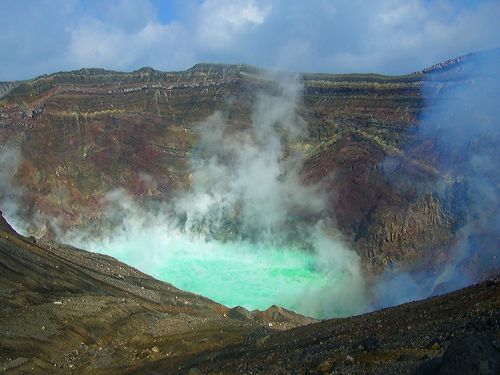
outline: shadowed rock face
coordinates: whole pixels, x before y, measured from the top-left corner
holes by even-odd
[[[22,158],[13,184],[23,188],[21,217],[46,226],[36,233],[53,238],[52,224],[39,218],[58,218],[61,228],[98,226],[103,195],[114,189],[122,188],[143,204],[167,200],[189,186],[189,157],[196,142],[196,128],[214,111],[221,110],[234,128],[247,128],[251,122],[250,115],[258,90],[272,90],[273,82],[260,78],[258,69],[243,65],[222,65],[200,64],[186,71],[166,73],[147,68],[128,73],[91,69],[47,75],[6,87],[0,102],[0,143],[20,145]],[[454,171],[444,170],[439,162],[437,146],[417,133],[424,105],[422,86],[428,85],[427,98],[439,100],[439,94],[465,79],[463,73],[471,60],[471,56],[435,66],[421,73],[396,77],[367,74],[338,75],[326,74],[304,74],[300,76],[305,89],[298,111],[308,124],[309,135],[300,145],[309,152],[302,173],[305,181],[322,184],[330,195],[330,215],[369,267],[377,272],[389,266],[407,264],[428,259],[441,259],[455,239],[457,231],[463,223],[460,183],[453,184],[445,193],[437,193],[432,186],[445,175],[455,179]],[[433,74],[433,80],[425,81],[427,72]]]
[[[459,375],[475,374],[480,375],[492,375],[500,373],[500,352],[491,341],[488,337],[480,335],[469,335],[471,336],[460,337],[452,342],[445,352],[442,358],[436,358],[422,363],[415,372],[416,375],[450,375],[454,374]]]
[[[500,282],[495,279],[446,295],[355,317],[317,322],[276,306],[264,311],[248,311],[240,307],[229,309],[200,296],[184,292],[148,276],[112,258],[55,243],[26,238],[13,231],[4,219],[0,218],[0,372],[8,374],[45,373],[112,374],[227,374],[246,373],[261,374],[294,372],[298,374],[318,374],[334,372],[341,374],[405,374],[423,366],[431,359],[443,369],[456,369],[457,357],[468,351],[464,344],[482,353],[480,359],[468,357],[469,368],[498,366],[498,347],[500,327]],[[467,338],[480,335],[479,342]]]

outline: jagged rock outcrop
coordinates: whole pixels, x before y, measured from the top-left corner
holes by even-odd
[[[426,68],[419,72],[413,74],[435,74],[452,76],[454,75],[456,79],[466,75],[474,64],[481,60],[490,60],[492,63],[500,58],[500,48],[493,49],[479,52],[474,52],[438,63]]]

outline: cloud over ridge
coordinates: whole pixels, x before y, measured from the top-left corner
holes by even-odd
[[[96,1],[67,1],[53,0],[34,3],[7,1],[0,3],[0,54],[3,64],[0,80],[25,79],[41,74],[84,67],[99,67],[118,70],[134,70],[143,66],[150,66],[162,70],[182,70],[202,61],[230,63],[247,63],[269,68],[297,71],[408,73],[440,61],[475,50],[492,48],[500,46],[500,27],[496,19],[500,11],[500,2],[492,0],[483,0],[474,2],[378,0],[373,2],[316,0],[307,2],[276,0],[271,1],[251,0],[215,0],[172,2],[116,0],[104,3]]]

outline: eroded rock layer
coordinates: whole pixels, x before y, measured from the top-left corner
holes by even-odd
[[[166,73],[145,68],[129,73],[90,69],[47,75],[28,81],[2,85],[0,105],[0,143],[5,147],[20,147],[21,155],[12,184],[18,194],[10,194],[20,201],[18,214],[32,225],[31,230],[50,239],[54,234],[54,221],[46,218],[56,218],[58,229],[91,227],[100,219],[103,196],[114,189],[123,189],[143,204],[168,200],[190,186],[189,158],[196,143],[196,129],[214,111],[221,111],[234,129],[250,127],[252,110],[258,90],[272,90],[272,80],[263,76],[259,70],[251,66],[199,64],[186,71]],[[459,170],[445,169],[435,141],[419,133],[423,111],[443,93],[464,82],[472,84],[493,78],[483,76],[471,78],[464,74],[473,58],[457,59],[416,74],[394,77],[371,74],[336,75],[332,74],[302,74],[299,78],[304,87],[298,110],[308,125],[308,136],[300,145],[308,154],[303,167],[303,179],[309,183],[321,183],[329,192],[331,217],[370,268],[378,272],[388,266],[413,263],[418,260],[447,258],[443,254],[457,239],[457,232],[465,222],[464,191],[467,187]],[[450,152],[446,157],[470,159],[474,153],[473,142],[485,141],[477,138],[462,150]],[[486,243],[478,246],[485,248],[499,245],[490,233]],[[495,150],[497,139],[490,139],[490,150]],[[447,181],[444,188],[435,188],[439,181]],[[498,53],[494,51],[488,56],[498,60]],[[488,264],[490,258],[480,260]]]

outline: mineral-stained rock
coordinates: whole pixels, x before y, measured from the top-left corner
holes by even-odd
[[[199,64],[184,72],[160,72],[147,67],[130,73],[91,69],[45,75],[28,81],[5,84],[0,103],[0,144],[20,147],[23,156],[12,184],[23,191],[20,216],[34,224],[32,229],[46,218],[56,218],[62,230],[74,227],[102,230],[102,199],[110,191],[122,189],[144,206],[171,200],[174,195],[190,186],[190,156],[197,141],[197,129],[205,119],[215,111],[220,111],[233,129],[244,129],[252,124],[251,113],[259,90],[273,90],[272,80],[259,78],[259,69],[245,65]],[[460,180],[460,171],[443,171],[436,158],[436,145],[431,141],[419,138],[417,130],[424,105],[422,87],[426,85],[427,97],[436,98],[463,78],[461,64],[469,64],[473,55],[431,68],[434,79],[426,80],[428,71],[397,77],[370,74],[305,74],[298,76],[304,88],[297,110],[308,124],[308,136],[297,146],[308,153],[301,172],[305,183],[319,183],[330,196],[329,215],[369,268],[378,272],[389,266],[404,265],[431,258],[438,262],[453,242],[464,221],[464,200],[467,184]],[[47,219],[38,235],[54,238],[53,220]],[[478,234],[478,248],[490,248],[494,238]],[[449,156],[457,159],[467,157],[471,150]],[[441,191],[431,188],[437,181],[444,182]]]

